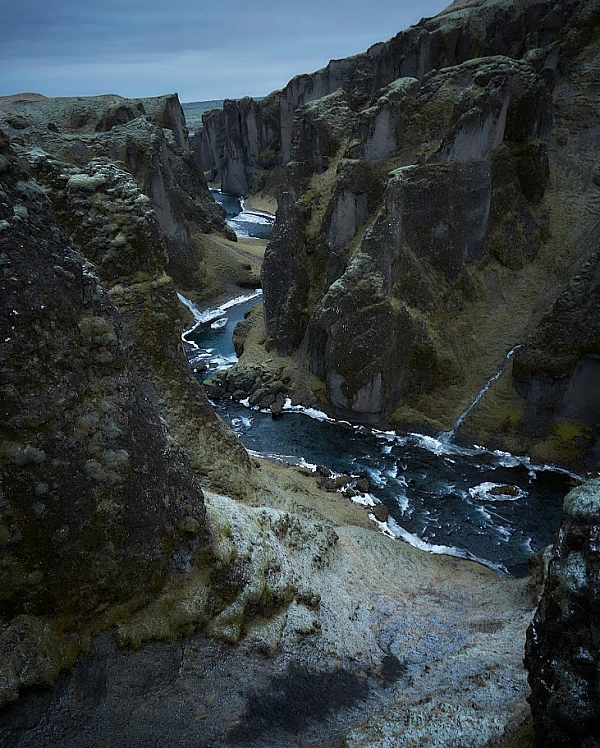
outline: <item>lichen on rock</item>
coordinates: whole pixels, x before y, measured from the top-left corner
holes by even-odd
[[[9,225],[1,235],[3,415],[0,446],[1,492],[1,522],[0,597],[2,601],[3,701],[15,698],[20,685],[52,682],[62,667],[70,666],[90,635],[110,625],[119,615],[148,603],[165,585],[205,561],[207,538],[203,497],[197,475],[209,473],[218,461],[218,482],[240,492],[250,469],[247,456],[235,438],[220,424],[191,376],[179,340],[180,310],[171,279],[164,274],[165,253],[153,214],[128,174],[101,159],[80,170],[38,153],[30,159],[55,202],[56,214],[97,266],[85,258],[59,224],[43,191],[22,188],[33,183],[23,164],[15,158],[4,135],[0,133],[0,147],[4,160],[2,217]],[[109,250],[113,230],[115,221],[124,240]],[[197,415],[183,417],[186,405]],[[20,639],[23,652],[10,643]],[[13,206],[24,208],[16,217]],[[189,463],[199,466],[194,475]]]
[[[529,700],[533,714],[536,744],[540,746],[595,746],[600,732],[600,696],[597,673],[600,656],[598,641],[600,626],[599,601],[600,479],[594,479],[572,490],[566,497],[564,503],[565,516],[557,539],[553,547],[543,592],[533,621],[528,629],[525,659],[531,690]]]

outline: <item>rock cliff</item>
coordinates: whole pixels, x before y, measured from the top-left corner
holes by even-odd
[[[222,110],[213,110],[203,116],[203,130],[197,133],[204,170],[213,169],[227,191],[240,194],[261,189],[269,179],[269,171],[277,166],[285,166],[291,158],[294,138],[293,123],[297,111],[306,104],[341,89],[348,93],[354,111],[368,106],[382,88],[401,78],[413,77],[419,80],[432,71],[454,66],[467,60],[500,54],[519,59],[531,50],[549,46],[555,41],[577,2],[572,0],[566,3],[523,1],[506,3],[498,0],[472,3],[467,0],[457,0],[437,16],[427,19],[384,42],[375,44],[364,53],[348,58],[332,61],[324,68],[311,74],[302,74],[293,79],[280,91],[276,91],[258,102],[248,97],[238,101],[226,100]]]
[[[164,272],[166,255],[155,213],[128,173],[106,159],[92,160],[82,169],[59,162],[38,150],[28,155],[39,180],[14,155],[5,136],[0,134],[1,217],[0,222],[2,421],[0,439],[0,542],[2,550],[0,565],[2,702],[13,697],[20,686],[53,681],[60,669],[71,664],[90,634],[112,623],[116,614],[145,605],[160,589],[206,556],[205,508],[199,481],[203,475],[235,494],[243,491],[249,472],[248,457],[236,438],[218,420],[191,376],[179,339],[183,319],[172,281]]]
[[[310,76],[302,76],[261,102],[227,102],[222,113],[212,112],[205,118],[204,153],[212,141],[213,167],[233,191],[263,189],[270,179],[280,185],[277,221],[262,272],[267,347],[297,359],[319,381],[314,390],[336,415],[364,422],[448,432],[490,377],[504,367],[503,375],[464,422],[457,436],[593,470],[599,459],[597,359],[600,355],[596,272],[600,202],[596,161],[600,119],[595,89],[598,67],[600,10],[597,2],[455,2],[443,12],[354,58],[336,62]],[[513,366],[504,357],[518,344]]]
[[[529,699],[533,714],[537,745],[546,748],[561,746],[587,746],[591,748],[600,745],[600,688],[598,676],[600,629],[600,561],[599,546],[600,522],[600,480],[596,479],[570,492],[565,499],[563,524],[551,553],[546,584],[534,619],[528,630],[525,663],[529,671],[529,681],[532,693]]]
[[[192,234],[194,230],[207,232],[214,228],[224,229],[223,212],[213,201],[198,163],[199,155],[190,146],[182,108],[176,95],[139,99],[127,99],[113,95],[105,96],[44,99],[32,101],[16,98],[0,101],[0,126],[10,137],[14,147],[25,150],[38,148],[69,164],[83,167],[91,158],[104,158],[121,163],[133,177],[140,190],[150,198],[168,253],[168,273],[180,284],[189,289],[202,284],[199,268],[202,258],[202,248]]]

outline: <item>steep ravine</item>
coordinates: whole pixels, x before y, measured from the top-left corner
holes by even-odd
[[[528,580],[505,580],[478,564],[422,552],[376,532],[364,509],[318,487],[307,472],[251,457],[215,416],[188,368],[180,342],[184,311],[169,272],[200,299],[220,295],[228,235],[207,191],[175,97],[141,100],[97,97],[0,107],[0,371],[2,378],[0,457],[0,741],[3,746],[69,745],[252,746],[532,746],[529,695],[538,745],[597,745],[598,482],[567,496],[565,524],[550,555],[548,581],[534,619],[542,578],[542,558]],[[339,412],[447,428],[500,365],[511,344],[523,341],[514,373],[499,378],[481,403],[496,420],[494,404],[504,392],[509,415],[485,439],[544,446],[548,428],[570,451],[561,460],[589,466],[597,427],[579,421],[595,411],[597,342],[596,201],[597,98],[594,93],[597,2],[454,2],[451,12],[355,59],[332,64],[326,77],[296,79],[285,96],[309,82],[315,99],[295,119],[294,95],[285,110],[286,140],[296,159],[288,168],[264,276],[267,295],[267,332],[251,317],[237,342],[247,355],[293,373],[303,400],[326,397]],[[334,74],[353,81],[353,94],[312,84]],[[389,385],[387,371],[403,371],[388,349],[410,353],[411,368]],[[255,275],[237,262],[227,281],[247,283]],[[533,619],[527,646],[528,686],[523,660],[526,631]],[[258,155],[278,167],[275,147]],[[463,424],[466,432],[482,411],[478,406]],[[448,396],[435,386],[449,376]],[[493,52],[493,58],[473,59],[475,51]],[[556,420],[557,402],[569,411]],[[394,405],[396,390],[409,394]]]
[[[337,416],[360,422],[447,432],[515,345],[521,345],[511,364],[461,426],[456,438],[522,453],[582,470],[595,470],[600,457],[599,437],[597,244],[600,209],[597,168],[599,111],[596,85],[598,66],[598,2],[479,2],[455,2],[444,12],[355,57],[333,62],[324,70],[299,78],[260,102],[226,102],[223,111],[205,116],[202,154],[214,140],[212,167],[232,191],[277,189],[279,205],[274,235],[267,249],[262,273],[267,350],[288,358],[291,369],[302,369],[314,395]]]
[[[0,665],[2,692],[0,742],[5,746],[61,745],[274,745],[373,744],[372,730],[386,730],[398,746],[422,739],[439,746],[458,739],[473,747],[521,730],[528,713],[521,647],[533,604],[527,581],[504,580],[477,564],[424,554],[373,531],[363,509],[318,488],[312,477],[262,461],[252,466],[237,440],[217,422],[189,372],[179,344],[180,314],[171,280],[164,273],[165,256],[155,215],[127,172],[101,158],[77,168],[36,151],[20,161],[0,135],[2,183],[0,230],[3,413],[0,454],[2,488]],[[57,220],[69,227],[98,265],[91,264]],[[90,232],[78,234],[77,214],[86,220]],[[33,167],[55,204],[32,176]]]

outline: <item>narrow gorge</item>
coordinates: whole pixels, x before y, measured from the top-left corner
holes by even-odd
[[[297,78],[260,101],[244,97],[203,115],[203,127],[190,136],[177,94],[135,99],[115,95],[63,98],[26,94],[0,98],[0,744],[8,748],[126,746],[322,748],[600,746],[599,662],[600,533],[600,172],[599,161],[600,3],[596,0],[455,0],[446,10],[359,54]],[[211,376],[219,352],[188,333],[199,312],[241,296],[263,294],[232,333],[236,363]],[[509,506],[518,561],[494,564],[476,553],[451,556],[452,535],[432,553],[443,513],[471,530],[483,547],[507,546]],[[260,212],[277,208],[271,239],[248,239],[213,196],[217,187]],[[323,464],[311,465],[292,416],[318,412],[336,435],[310,446]],[[417,530],[397,534],[380,488],[385,484],[397,507],[431,529],[426,542],[405,543]],[[269,459],[244,441],[253,427],[284,449],[288,438],[294,460]],[[532,555],[531,539],[545,521],[555,544]],[[428,452],[449,472],[431,490]],[[325,467],[335,448],[349,451],[348,464]],[[532,495],[526,527],[517,511],[528,491]],[[492,503],[500,520],[482,520]],[[457,514],[460,499],[472,514]]]
[[[204,129],[198,134],[204,167],[221,179],[225,190],[278,192],[276,232],[268,248],[262,275],[265,298],[266,349],[294,359],[291,366],[306,371],[314,395],[340,418],[402,428],[429,428],[431,433],[448,431],[512,348],[519,345],[512,364],[461,426],[457,438],[589,470],[597,465],[599,404],[597,382],[598,330],[597,262],[599,201],[597,163],[598,121],[597,73],[598,69],[597,6],[589,2],[452,3],[446,11],[353,58],[332,62],[324,70],[297,78],[262,101],[226,101],[222,110],[204,115]]]

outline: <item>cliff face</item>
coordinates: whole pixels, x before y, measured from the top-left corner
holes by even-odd
[[[512,378],[511,365],[461,427],[460,436],[504,448],[530,451],[534,456],[593,467],[600,456],[597,421],[600,392],[594,372],[598,356],[596,268],[599,197],[596,171],[599,113],[595,85],[598,55],[598,2],[496,2],[454,3],[443,13],[352,59],[332,62],[325,70],[299,78],[261,102],[233,102],[207,118],[204,138],[221,143],[213,165],[240,192],[265,186],[265,155],[278,167],[281,190],[274,236],[267,250],[262,274],[268,347],[295,356],[323,382],[326,400],[337,415],[354,420],[400,426],[428,425],[432,431],[448,431],[490,377],[503,368],[506,353],[519,344]],[[295,113],[291,131],[282,112]],[[567,284],[580,273],[587,279]]]
[[[212,475],[211,482],[234,493],[242,491],[249,472],[248,457],[236,438],[219,421],[191,376],[179,339],[183,321],[172,281],[165,273],[166,254],[155,212],[128,173],[106,159],[91,160],[83,169],[57,161],[37,149],[27,155],[39,181],[16,159],[4,134],[0,134],[1,215],[0,224],[2,422],[0,428],[0,595],[2,614],[0,637],[1,703],[14,697],[19,686],[52,681],[61,668],[71,664],[89,634],[111,624],[114,617],[148,602],[161,588],[194,565],[202,567],[207,552],[204,501],[197,478]]]
[[[471,59],[499,54],[521,59],[528,51],[550,46],[578,2],[574,0],[559,5],[553,2],[532,2],[506,3],[495,0],[480,3],[455,2],[435,18],[427,19],[386,41],[372,46],[365,53],[341,60],[332,60],[322,71],[296,76],[283,90],[274,92],[259,102],[247,97],[239,101],[226,100],[222,110],[214,110],[203,116],[203,130],[196,135],[200,145],[204,170],[213,169],[216,176],[222,179],[225,191],[241,194],[261,189],[269,179],[269,171],[276,166],[285,166],[291,158],[293,145],[293,122],[298,109],[341,88],[348,94],[353,110],[357,111],[369,105],[381,89],[400,78],[413,77],[419,80],[432,71],[454,66]]]
[[[1,574],[0,593],[5,627],[2,632],[3,660],[3,698],[10,697],[21,684],[50,678],[76,654],[80,643],[72,622],[101,617],[109,607],[145,598],[201,549],[204,512],[202,493],[190,475],[183,452],[167,438],[151,383],[132,364],[124,321],[94,269],[51,217],[48,201],[40,187],[15,163],[4,136],[0,137],[3,203],[0,240],[2,271],[2,361],[3,405],[0,462],[2,474]],[[33,668],[23,655],[37,647],[39,661]],[[55,627],[44,625],[44,615],[58,618]],[[188,522],[197,532],[185,533]],[[87,188],[94,184],[94,176],[88,176]]]
[[[206,232],[214,228],[223,228],[223,212],[213,201],[198,163],[199,155],[190,146],[182,108],[176,95],[147,99],[127,99],[117,96],[62,98],[33,101],[21,100],[0,101],[0,127],[8,134],[15,148],[27,150],[37,147],[67,163],[83,167],[91,158],[104,158],[122,163],[131,174],[140,190],[150,198],[168,254],[168,272],[176,281],[188,288],[201,284],[198,269],[202,253],[189,234],[192,226]]]
[[[528,630],[525,663],[529,671],[529,681],[532,693],[529,699],[533,715],[537,745],[541,747],[570,746],[597,746],[600,733],[600,690],[598,680],[600,621],[600,560],[598,546],[600,527],[600,480],[595,480],[574,490],[566,496],[564,505],[565,517],[552,551],[546,584],[534,619]]]

